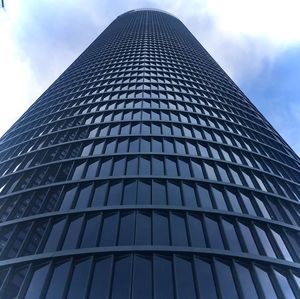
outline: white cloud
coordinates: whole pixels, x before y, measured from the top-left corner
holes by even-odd
[[[256,38],[263,38],[281,46],[294,44],[300,42],[300,29],[299,31],[300,21],[299,15],[300,7],[300,0],[287,0],[283,1],[273,0],[249,0],[245,1],[241,0],[210,0],[206,2],[206,11],[214,17],[216,18],[218,27],[223,31],[232,33],[246,35]],[[199,0],[195,2],[200,3],[204,1]]]
[[[36,79],[36,74],[32,71],[29,60],[23,55],[22,50],[17,47],[14,39],[13,39],[11,23],[7,15],[0,13],[0,35],[1,39],[0,56],[0,103],[1,107],[0,116],[0,135],[4,133],[13,122],[16,121],[19,116],[25,112],[34,97],[41,91]]]

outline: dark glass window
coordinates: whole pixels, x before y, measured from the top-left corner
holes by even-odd
[[[201,162],[197,162],[193,160],[191,160],[192,170],[193,168],[193,174],[195,178],[200,179],[204,179],[204,176],[201,164],[199,163]]]
[[[103,183],[96,186],[95,189],[92,200],[91,206],[95,207],[99,206],[103,206],[105,204],[106,200],[107,187],[108,185],[107,183]]]
[[[114,299],[125,298],[123,299],[130,298],[130,289],[131,265],[132,261],[130,256],[123,256],[121,257],[117,257],[115,261],[113,279],[112,283],[111,298]]]
[[[61,204],[60,210],[63,211],[69,210],[71,208],[74,201],[75,195],[76,195],[77,187],[73,187],[65,192],[64,197]]]
[[[255,267],[255,271],[256,273],[265,298],[272,299],[278,299],[278,297],[276,294],[269,276],[267,272],[262,269],[258,267]]]
[[[208,189],[203,187],[199,185],[197,185],[197,190],[198,192],[201,205],[204,208],[212,208],[212,203]]]
[[[240,298],[237,292],[236,288],[231,269],[229,265],[219,261],[215,262],[217,277],[218,275],[218,280],[220,287],[220,294],[221,292],[223,298],[238,299]]]
[[[215,280],[214,279],[212,270],[211,265],[208,261],[203,260],[199,258],[195,258],[195,268],[197,277],[196,282],[198,283],[198,287],[201,298],[217,299]]]
[[[156,245],[170,245],[169,228],[169,222],[168,215],[164,213],[156,212],[154,213],[153,214],[153,244]]]
[[[246,224],[239,223],[239,228],[240,226],[241,233],[244,239],[245,244],[248,252],[255,254],[258,254],[258,250],[252,234],[251,231],[248,226],[244,225]]]
[[[58,299],[63,298],[63,294],[65,289],[67,288],[67,283],[66,285],[68,274],[69,276],[69,271],[71,264],[70,260],[69,262],[65,262],[56,265],[53,271],[51,278],[45,297],[45,299],[51,299],[56,298]]]
[[[99,162],[97,161],[94,162],[88,165],[87,170],[85,176],[87,178],[94,178],[96,176],[99,164]]]
[[[151,162],[149,158],[144,157],[140,157],[139,162],[139,174],[142,175],[150,175],[151,173]]]
[[[25,299],[40,298],[43,287],[44,286],[46,277],[49,270],[49,264],[48,264],[36,269],[35,268],[30,282],[30,283],[27,289],[26,293],[24,297]]]
[[[275,270],[274,273],[280,287],[280,289],[282,293],[285,298],[294,299],[296,299],[295,295],[286,276],[287,275],[284,275],[280,272]]]
[[[191,245],[197,247],[206,247],[206,244],[203,229],[202,221],[198,216],[190,214],[187,218],[188,219],[189,233],[191,241]]]
[[[57,248],[59,244],[63,230],[64,227],[66,223],[66,219],[62,219],[55,223],[53,225],[50,232],[43,250],[44,252],[48,252],[55,251]]]
[[[184,299],[188,298],[190,299],[197,298],[194,281],[192,265],[191,260],[183,257],[177,256],[176,256],[174,260],[175,262],[175,268],[176,286],[178,298]]]
[[[136,218],[136,226],[135,241],[136,245],[150,245],[152,241],[150,240],[152,239],[151,236],[151,215],[145,212],[138,212]]]
[[[180,185],[174,182],[168,182],[167,185],[168,203],[170,205],[181,205],[182,203],[181,194],[181,190]]]
[[[206,229],[209,241],[210,247],[213,248],[224,249],[223,243],[220,231],[218,222],[214,219],[207,217],[205,217],[205,219]]]
[[[276,256],[271,244],[267,235],[263,228],[256,226],[255,226],[257,234],[258,234],[260,240],[263,247],[265,251],[268,256],[276,258]]]
[[[83,278],[88,278],[89,270],[91,265],[91,261],[89,260],[84,260],[76,263],[72,272],[72,276],[69,287],[68,292],[67,298],[69,299],[78,298],[84,298],[84,297],[86,290],[88,280]]]
[[[164,182],[162,182],[154,180],[152,184],[152,204],[161,204],[165,205],[166,203],[166,187]]]
[[[237,263],[238,264],[235,264],[237,271],[238,276],[240,283],[241,288],[245,299],[254,299],[259,298],[249,269],[245,266]]]
[[[103,218],[103,222],[101,235],[100,242],[100,246],[114,246],[116,241],[117,230],[118,222],[118,214],[116,213],[109,213],[111,214],[106,214]]]
[[[83,221],[83,217],[81,217],[75,219],[70,222],[68,230],[64,238],[64,240],[62,248],[63,250],[72,249],[76,248],[77,246]]]
[[[223,197],[223,193],[222,191],[215,188],[212,188],[212,189],[214,196],[216,205],[218,209],[223,210],[227,210],[227,207],[224,196]]]
[[[168,176],[178,176],[177,164],[175,159],[168,158],[164,161],[166,161],[166,172]]]
[[[93,216],[87,219],[85,228],[83,232],[82,240],[81,245],[82,248],[95,247],[97,244],[98,234],[100,227],[100,221],[101,219],[99,215],[95,215],[97,216]]]
[[[135,214],[131,212],[129,213],[125,213],[121,215],[119,232],[119,236],[118,245],[131,245],[133,244],[134,234]]]
[[[149,299],[153,298],[152,289],[152,261],[150,258],[138,255],[135,255],[134,260],[133,286],[133,297],[134,299],[138,299],[142,298],[145,299]]]
[[[171,216],[171,228],[172,244],[176,246],[188,246],[187,230],[185,220],[185,216],[177,213],[172,213]]]
[[[124,186],[123,197],[123,204],[126,205],[131,205],[136,203],[136,198],[137,186],[137,182],[135,181],[127,181],[129,182],[125,182]]]
[[[89,299],[98,299],[100,293],[103,298],[107,298],[110,288],[112,261],[112,257],[106,257],[100,259],[95,262],[94,270],[93,274],[90,288]]]
[[[182,185],[184,202],[186,206],[190,206],[194,207],[197,206],[197,201],[195,192],[194,187],[195,186],[185,183],[183,184]]]
[[[223,220],[222,222],[225,234],[226,234],[227,241],[228,243],[229,249],[236,252],[240,252],[241,250],[241,248],[239,240],[236,232],[235,225],[229,221]]]
[[[138,184],[137,201],[138,204],[150,204],[151,202],[151,183],[144,181],[139,181]]]
[[[157,299],[174,298],[173,274],[172,263],[171,259],[167,257],[161,256],[155,256],[154,259],[154,289],[155,295]]]
[[[108,194],[107,205],[120,205],[122,197],[122,191],[123,185],[121,181],[116,181],[118,182],[114,182],[110,185]]]
[[[86,208],[89,204],[90,195],[92,191],[92,185],[89,185],[80,190],[77,201],[75,208],[77,209],[81,209]]]

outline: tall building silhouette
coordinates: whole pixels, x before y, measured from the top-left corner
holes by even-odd
[[[176,17],[157,10],[142,9],[130,11],[121,15],[106,29],[24,114],[0,140],[0,217],[1,221],[0,248],[0,298],[63,298],[164,299],[168,298],[191,299],[255,299],[300,298],[300,240],[299,236],[300,160],[280,136],[186,28]]]

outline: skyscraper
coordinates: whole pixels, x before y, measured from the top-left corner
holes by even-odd
[[[170,14],[155,10],[142,9],[127,12],[117,18],[49,88],[10,129],[1,139],[0,148],[0,253],[0,298],[92,298],[124,299],[128,298],[231,299],[255,299],[300,298],[300,240],[299,236],[300,210],[300,160],[280,136],[179,20]]]

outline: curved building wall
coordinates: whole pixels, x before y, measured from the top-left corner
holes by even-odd
[[[107,298],[124,299],[128,298],[251,299],[300,298],[300,240],[299,236],[300,160],[278,134],[178,19],[161,11],[137,10],[120,15],[28,110],[1,139],[0,148],[0,298]]]

